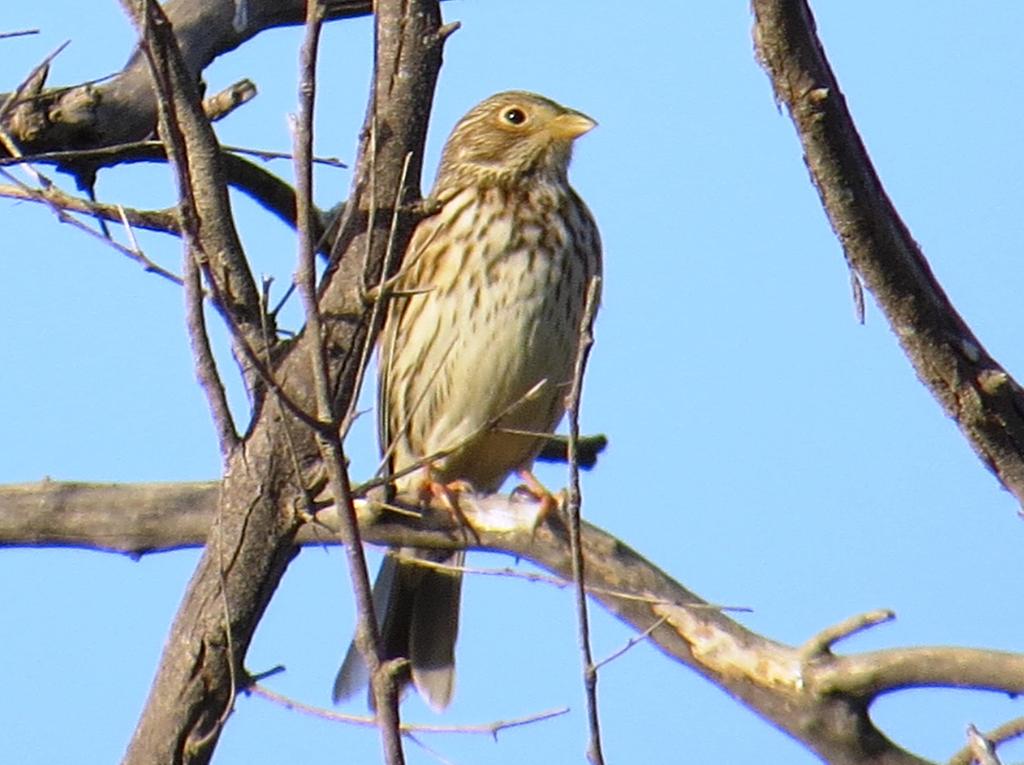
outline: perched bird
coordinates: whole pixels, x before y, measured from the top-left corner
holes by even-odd
[[[486,99],[461,118],[447,141],[431,197],[440,210],[417,225],[402,263],[380,342],[378,406],[381,445],[393,474],[418,464],[419,468],[394,480],[397,490],[416,492],[430,485],[469,485],[479,493],[495,492],[513,470],[526,476],[540,448],[562,418],[579,341],[579,329],[590,279],[601,272],[601,248],[598,230],[587,208],[566,178],[574,140],[596,126],[590,118],[533,93],[510,90]],[[374,604],[381,626],[386,658],[407,657],[411,681],[435,711],[448,705],[454,688],[454,648],[458,629],[461,576],[457,570],[431,568],[403,561],[418,558],[459,567],[465,553],[402,548],[387,555],[374,586]],[[335,702],[349,696],[366,682],[366,667],[353,643],[333,687]]]

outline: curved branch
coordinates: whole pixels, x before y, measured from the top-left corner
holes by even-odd
[[[1024,655],[957,647],[898,648],[845,656],[832,654],[828,647],[840,638],[886,620],[890,612],[880,611],[856,617],[824,630],[802,646],[789,646],[755,634],[708,604],[617,539],[584,522],[582,538],[589,595],[640,633],[650,632],[650,639],[667,655],[697,671],[832,763],[873,763],[925,765],[925,761],[899,748],[874,727],[867,710],[881,694],[907,688],[926,687],[974,688],[1009,693],[1024,693]],[[48,482],[0,487],[0,545],[74,545],[118,551],[133,555],[202,544],[217,506],[217,483],[109,485]],[[572,562],[567,531],[555,514],[534,530],[539,507],[535,501],[498,495],[478,500],[462,494],[459,508],[477,533],[468,539],[447,508],[423,509],[415,514],[390,513],[364,501],[359,506],[360,533],[365,541],[392,546],[483,549],[515,554],[571,582]],[[338,544],[337,521],[334,508],[325,508],[301,526],[295,538],[297,544]]]
[[[842,244],[849,264],[872,292],[919,377],[958,425],[974,450],[1008,490],[1024,503],[1024,391],[985,349],[949,301],[912,236],[891,203],[871,163],[816,34],[813,16],[805,0],[753,0],[755,47],[764,68],[770,76],[777,100],[786,105],[803,145],[805,161],[833,227]]]
[[[887,692],[911,688],[934,687],[965,688],[1002,691],[1013,694],[1024,693],[1024,654],[985,650],[938,646],[882,650],[844,657],[836,657],[823,669],[815,669],[813,682],[821,693],[841,693],[863,698],[873,698]]]

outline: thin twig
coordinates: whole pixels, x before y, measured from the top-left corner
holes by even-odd
[[[156,274],[178,285],[182,284],[181,278],[148,258],[141,250],[129,248],[107,238],[100,232],[92,228],[68,213],[68,209],[74,210],[72,205],[65,206],[65,202],[71,198],[54,185],[44,190],[32,188],[0,166],[0,177],[10,180],[13,186],[0,186],[0,196],[23,199],[45,205],[54,213],[59,222],[72,226],[142,266],[145,271]]]
[[[363,380],[376,340],[378,332],[387,314],[387,296],[383,296],[373,302],[370,315],[370,329],[363,345],[354,388],[358,391],[362,386]],[[412,155],[410,151],[404,158],[402,171],[393,202],[393,213],[381,276],[381,284],[385,281],[390,270],[394,253],[394,237],[398,227],[398,212],[405,187]],[[358,397],[353,397],[340,426],[341,439],[344,439],[357,416],[356,408],[358,403]],[[369,275],[364,272],[362,280],[364,285]],[[364,269],[368,265],[364,259]]]
[[[818,658],[829,653],[834,644],[856,633],[895,619],[895,613],[888,609],[879,609],[850,617],[835,625],[832,625],[813,636],[801,646],[800,651],[805,660]]]
[[[595,671],[617,659],[623,655],[639,643],[645,641],[659,627],[667,621],[667,616],[664,615],[640,633],[632,637],[621,647],[613,652],[605,658],[595,663]]]
[[[541,712],[516,718],[469,725],[438,725],[407,723],[402,723],[400,727],[402,734],[424,733],[488,735],[496,738],[498,733],[506,729],[527,725],[567,714],[570,710],[566,707]],[[253,683],[246,690],[269,701],[279,704],[289,709],[326,720],[368,727],[376,724],[375,718],[367,716],[349,715],[310,705],[271,690],[257,683]]]
[[[376,486],[392,482],[425,466],[433,463],[460,449],[466,444],[484,433],[493,431],[501,420],[524,404],[536,398],[542,389],[548,385],[548,378],[542,378],[535,385],[493,417],[455,443],[417,460],[401,470],[389,472],[383,477],[375,478],[360,484],[356,493],[358,495]],[[397,445],[398,434],[391,439],[377,470],[378,477],[384,472],[391,454]],[[409,415],[399,432],[402,435],[409,426],[413,411],[421,404],[430,388],[429,384],[424,384],[424,390],[414,403]],[[431,374],[429,381],[437,374],[447,354],[451,352],[456,338],[454,338]]]
[[[160,95],[160,126],[170,164],[178,182],[181,234],[184,247],[183,262],[183,278],[186,302],[186,324],[197,377],[206,397],[217,436],[221,455],[225,462],[239,443],[239,437],[209,339],[203,307],[204,297],[202,276],[206,274],[208,283],[216,298],[216,281],[208,275],[209,261],[203,246],[187,141],[184,135],[174,93],[176,74],[167,50],[168,42],[158,30],[167,26],[167,19],[152,0],[144,0],[142,48],[151,68],[155,85]],[[164,35],[170,36],[170,32],[165,30]]]
[[[568,506],[574,577],[576,584],[576,605],[578,621],[580,651],[582,656],[584,686],[586,697],[590,737],[587,753],[588,760],[594,765],[603,765],[604,761],[600,733],[600,724],[597,695],[597,667],[594,663],[590,644],[589,623],[587,608],[584,563],[580,529],[581,509],[580,471],[577,452],[579,433],[579,413],[583,378],[593,339],[593,323],[596,315],[601,278],[595,275],[588,286],[583,314],[579,329],[579,344],[574,365],[572,384],[567,399],[569,430],[567,447],[569,471]]]
[[[295,155],[291,153],[267,150],[263,150],[229,145],[221,145],[223,150],[231,153],[252,156],[264,160],[283,159],[295,161]],[[338,158],[334,157],[327,157],[311,156],[310,161],[315,164],[320,164],[331,167],[338,168],[348,168],[347,164]]]
[[[535,572],[520,571],[508,567],[502,568],[482,568],[451,564],[419,557],[400,556],[404,564],[453,573],[487,576],[497,576],[521,579],[529,582],[549,584],[559,589],[575,586],[575,582],[552,575]],[[677,605],[669,601],[651,596],[618,590],[587,585],[585,590],[588,594],[608,596],[658,605]],[[723,612],[751,612],[750,607],[720,605],[711,603],[687,603],[686,607],[692,609],[708,609]],[[421,516],[402,507],[381,503],[380,507],[412,517]],[[599,665],[608,661],[604,659]],[[657,623],[663,623],[664,618]]]
[[[286,407],[294,413],[298,412],[315,425],[316,420],[308,415],[302,407],[292,400],[282,388],[273,373],[273,364],[270,353],[272,342],[267,310],[272,279],[265,276],[260,294],[261,300],[262,331],[264,336],[262,348],[264,358],[255,360],[260,375],[271,394],[273,402],[280,416]],[[291,428],[282,428],[286,452],[296,478],[304,476],[294,435]],[[314,497],[305,480],[296,480],[306,514],[306,522],[314,521],[315,517],[307,511],[314,503]],[[246,344],[245,349],[255,358],[255,351]]]
[[[156,140],[141,140],[115,144],[94,148],[40,152],[22,157],[0,157],[0,165],[14,165],[29,161],[47,163],[66,163],[87,162],[102,166],[111,166],[120,163],[121,157],[129,157],[131,161],[148,160],[163,160],[164,143]],[[266,161],[278,159],[294,160],[294,155],[289,152],[266,150],[222,144],[220,148],[227,153],[252,156]],[[313,156],[313,163],[336,168],[346,168],[349,166],[338,158]]]
[[[367,566],[360,538],[343,448],[337,426],[327,369],[325,334],[317,298],[315,259],[315,237],[313,233],[312,175],[313,118],[316,87],[316,65],[319,39],[324,9],[318,0],[307,3],[306,31],[300,54],[299,108],[295,121],[295,146],[296,198],[299,247],[296,281],[305,309],[306,325],[312,340],[311,360],[317,407],[317,420],[333,424],[329,431],[317,430],[316,437],[327,473],[330,490],[337,503],[357,611],[356,644],[370,673],[375,712],[386,760],[391,765],[402,765],[404,761],[401,738],[397,685],[383,659],[384,651],[374,610]]]
[[[240,441],[229,406],[225,389],[217,367],[207,331],[204,309],[204,292],[202,282],[200,259],[205,257],[200,250],[197,233],[185,224],[182,231],[185,244],[183,262],[186,315],[186,326],[193,355],[197,378],[206,396],[217,433],[222,458],[226,460]]]
[[[39,29],[30,29],[28,30],[22,30],[11,32],[0,32],[0,39],[6,39],[39,34]]]

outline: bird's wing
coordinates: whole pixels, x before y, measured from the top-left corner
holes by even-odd
[[[407,343],[407,332],[403,331],[415,317],[410,314],[416,313],[416,303],[408,297],[392,296],[389,300],[387,319],[381,334],[378,365],[377,414],[378,436],[387,474],[392,472],[395,465],[395,452],[400,447],[399,441],[405,438],[412,412],[419,402],[407,400],[408,390],[399,390],[400,381],[396,379],[395,361],[398,354],[414,352],[424,355],[433,344],[416,341],[400,348],[399,343]],[[445,223],[444,215],[435,215],[420,221],[412,236],[395,283],[395,289],[400,292],[430,289],[432,276],[426,272],[432,259],[423,255],[431,247]]]

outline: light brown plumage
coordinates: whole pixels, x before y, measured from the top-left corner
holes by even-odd
[[[600,273],[601,250],[598,232],[589,211],[567,182],[572,142],[595,125],[588,117],[535,94],[513,90],[490,97],[462,118],[447,141],[431,198],[441,205],[439,213],[420,222],[408,247],[396,288],[404,296],[393,298],[381,340],[378,406],[382,448],[396,472],[435,454],[443,455],[395,482],[399,489],[414,490],[426,481],[467,481],[479,492],[495,492],[511,471],[529,469],[544,439],[522,433],[551,434],[564,414],[564,400],[577,350],[579,325],[590,278]],[[374,595],[388,657],[409,657],[412,681],[434,709],[446,706],[452,694],[461,576],[398,561],[389,554],[375,584]],[[335,700],[349,695],[365,678],[365,667],[352,646],[335,683]],[[404,549],[402,555],[461,564],[464,555]]]

